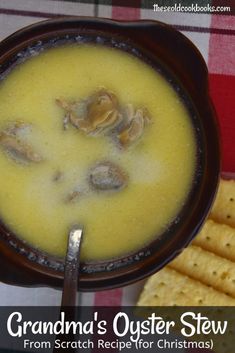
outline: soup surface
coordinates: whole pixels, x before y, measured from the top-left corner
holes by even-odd
[[[177,215],[185,202],[192,183],[195,167],[196,144],[192,124],[188,113],[180,98],[166,79],[149,66],[133,56],[117,49],[113,49],[102,46],[69,44],[55,48],[48,49],[18,65],[0,82],[0,128],[2,139],[0,150],[0,217],[16,235],[37,248],[54,255],[63,256],[66,250],[68,231],[73,224],[81,224],[84,228],[84,238],[82,248],[82,257],[86,260],[111,259],[138,250],[163,232]],[[114,124],[114,132],[109,129],[97,134],[86,133],[69,122],[71,109],[67,107],[72,102],[85,102],[99,90],[106,90],[116,96],[119,114],[132,108],[134,116],[147,111],[143,134],[131,143],[123,146],[117,140],[124,128]],[[105,186],[92,184],[91,175],[99,163],[103,169],[111,166],[120,168],[123,179],[120,185],[115,185],[107,190]],[[32,147],[28,161],[18,158],[22,147],[26,145]]]

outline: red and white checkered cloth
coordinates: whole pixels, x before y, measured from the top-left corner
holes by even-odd
[[[180,30],[195,43],[201,52],[209,68],[210,92],[218,113],[222,136],[223,152],[223,171],[229,173],[235,173],[235,18],[234,14],[235,6],[235,0],[230,0],[218,1],[219,0],[198,1],[199,4],[211,3],[209,5],[231,5],[231,12],[226,14],[165,12],[154,12],[152,5],[154,1],[128,0],[129,1],[107,0],[99,1],[95,0],[79,1],[31,0],[0,0],[0,40],[20,28],[29,24],[48,18],[57,17],[63,15],[96,16],[124,20],[155,19],[171,24]],[[28,289],[12,287],[0,284],[0,305],[55,305],[60,303],[60,293],[51,289]],[[82,295],[82,305],[134,305],[141,283],[126,288]],[[165,0],[161,4],[173,5],[175,1]],[[191,4],[191,0],[182,0],[180,3]]]

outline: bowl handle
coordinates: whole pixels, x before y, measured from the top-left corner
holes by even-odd
[[[179,77],[181,82],[191,91],[193,90],[201,95],[204,93],[207,97],[208,91],[208,72],[206,64],[201,54],[195,45],[186,37],[181,33],[170,26],[157,21],[142,21],[142,24],[135,23],[133,30],[138,31],[138,33],[133,34],[133,38],[138,34],[138,41],[143,42],[143,47],[147,48],[150,55],[158,56],[169,68],[172,68],[172,73]]]

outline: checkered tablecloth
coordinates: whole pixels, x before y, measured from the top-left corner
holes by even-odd
[[[223,171],[229,173],[235,173],[235,0],[183,0],[179,1],[165,0],[150,1],[146,0],[67,0],[63,1],[49,0],[0,0],[0,40],[22,27],[41,20],[67,15],[92,16],[126,20],[153,19],[162,21],[172,25],[181,31],[194,42],[201,52],[209,68],[210,92],[218,113],[221,129],[223,149]],[[32,289],[18,288],[0,284],[0,305],[55,305],[60,303],[61,292],[49,288]],[[142,283],[132,286],[107,292],[82,294],[82,305],[129,305],[134,304]],[[211,13],[207,11],[198,13],[182,12],[153,12],[153,3],[162,6],[171,6],[178,3],[185,6],[189,6],[196,3],[200,6],[230,6],[230,12]]]

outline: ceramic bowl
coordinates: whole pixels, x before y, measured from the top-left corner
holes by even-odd
[[[24,28],[10,36],[0,43],[0,73],[3,77],[6,71],[29,53],[33,54],[42,47],[61,44],[65,42],[90,43],[96,43],[119,48],[141,59],[163,74],[178,92],[188,109],[194,126],[197,139],[197,165],[193,183],[185,205],[164,234],[136,253],[111,261],[82,264],[79,288],[85,291],[91,291],[107,289],[123,286],[134,282],[152,274],[162,268],[186,247],[196,235],[208,214],[216,192],[220,169],[220,156],[219,139],[215,111],[208,93],[208,73],[206,65],[201,55],[195,46],[183,35],[168,25],[155,21],[120,22],[111,20],[82,17],[73,17],[46,21]],[[46,285],[54,287],[62,287],[64,260],[51,257],[29,246],[19,239],[1,222],[0,229],[0,279],[7,283],[30,286],[35,285]]]

